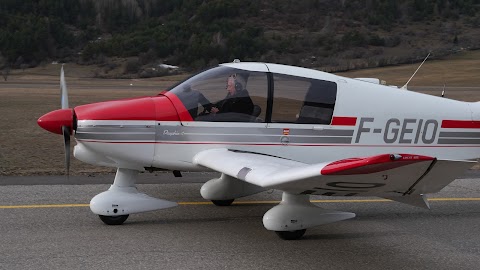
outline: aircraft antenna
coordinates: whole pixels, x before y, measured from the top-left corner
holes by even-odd
[[[442,92],[441,97],[444,97],[445,93],[445,89],[446,83],[444,82],[443,88]]]
[[[428,58],[431,53],[430,51],[423,61],[416,70],[407,82],[401,89],[407,89],[408,84],[416,74],[420,68],[421,68],[424,63]]]

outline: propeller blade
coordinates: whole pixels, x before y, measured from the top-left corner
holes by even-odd
[[[70,158],[70,128],[66,126],[62,126],[62,132],[64,139],[65,160],[66,171],[67,177],[69,176]]]
[[[61,100],[61,107],[62,109],[66,109],[69,108],[68,95],[66,82],[64,72],[63,66],[62,64],[60,79]]]

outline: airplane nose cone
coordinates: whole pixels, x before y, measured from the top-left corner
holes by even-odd
[[[67,109],[61,109],[50,112],[44,115],[37,120],[38,125],[44,129],[50,132],[58,134],[62,134],[62,126],[69,126],[71,133],[73,129],[73,109],[69,108]]]

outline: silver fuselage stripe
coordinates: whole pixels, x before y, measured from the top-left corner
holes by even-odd
[[[84,125],[78,127],[75,136],[79,140],[91,141],[134,142],[196,142],[200,143],[205,142],[217,143],[276,144],[351,144],[354,130],[350,129],[332,129],[330,128],[322,130],[307,129],[252,127],[232,127],[226,128],[217,126],[211,127],[180,126],[154,125],[137,125],[139,124],[109,125],[104,124],[102,125]],[[438,145],[475,145],[480,144],[480,132],[454,131],[443,131],[439,133]]]
[[[128,141],[135,142],[139,141],[146,142],[207,142],[230,143],[240,143],[297,144],[315,144],[322,143],[351,144],[354,130],[336,129],[317,130],[309,129],[294,129],[272,128],[263,128],[230,127],[226,129],[223,127],[199,127],[177,126],[166,126],[158,125],[154,126],[136,125],[104,125],[98,126],[90,125],[77,128],[75,137],[80,140],[91,141]]]

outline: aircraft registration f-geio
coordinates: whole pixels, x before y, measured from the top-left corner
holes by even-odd
[[[300,239],[308,228],[355,217],[354,213],[335,211],[320,208],[310,202],[310,195],[339,196],[375,196],[422,207],[430,207],[424,194],[438,192],[475,163],[480,154],[480,104],[459,101],[409,91],[401,88],[384,85],[377,79],[367,78],[352,79],[310,69],[276,64],[235,61],[212,68],[193,76],[155,96],[109,101],[69,108],[63,67],[61,73],[62,109],[50,112],[38,119],[38,125],[51,132],[63,134],[66,150],[67,174],[69,165],[69,148],[71,134],[75,139],[74,156],[85,163],[118,168],[114,181],[108,190],[97,195],[90,201],[90,209],[107,225],[120,225],[132,214],[172,207],[178,203],[151,197],[138,191],[135,186],[138,173],[143,171],[168,170],[178,176],[181,171],[215,171],[221,173],[221,177],[207,181],[200,190],[202,197],[220,206],[229,206],[235,199],[271,189],[283,191],[282,201],[263,215],[263,225],[267,230],[274,231],[283,239]]]

